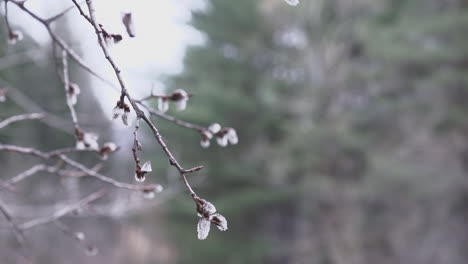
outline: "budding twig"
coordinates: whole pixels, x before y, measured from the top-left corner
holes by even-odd
[[[130,103],[138,118],[143,120],[147,124],[151,130],[155,138],[169,159],[170,164],[178,170],[181,177],[185,185],[192,196],[192,197],[196,197],[196,193],[194,192],[186,178],[186,173],[197,171],[192,169],[186,170],[183,168],[175,158],[172,153],[168,148],[161,135],[159,131],[149,118],[145,114],[139,107],[136,101],[132,99],[123,80],[120,68],[116,64],[110,54],[107,47],[105,42],[104,37],[96,21],[95,14],[95,10],[93,4],[91,0],[86,0],[87,5],[89,13],[89,18],[88,22],[92,25],[98,38],[98,42],[101,48],[106,59],[109,63],[113,69],[120,86],[121,92],[120,100],[122,103],[125,97],[126,97]],[[81,10],[80,15],[85,13]],[[78,10],[82,8],[77,5]]]
[[[66,100],[67,105],[69,109],[71,117],[75,130],[75,131],[79,131],[80,129],[77,116],[74,105],[73,105],[72,101],[68,95],[70,92],[70,86],[68,68],[67,52],[64,49],[62,52],[62,62],[63,78],[62,80],[64,85]]]

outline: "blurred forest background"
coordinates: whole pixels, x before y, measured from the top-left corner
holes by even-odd
[[[229,230],[223,233],[213,230],[206,241],[196,239],[196,216],[193,203],[184,191],[164,193],[152,200],[137,200],[146,205],[121,213],[80,217],[71,216],[62,220],[77,230],[82,230],[99,249],[99,255],[89,257],[69,238],[50,226],[43,226],[26,234],[40,263],[243,263],[350,264],[375,263],[441,263],[462,264],[468,262],[468,177],[468,0],[303,0],[295,9],[278,0],[207,0],[206,8],[194,11],[190,24],[204,36],[204,44],[188,48],[184,61],[184,69],[180,74],[153,77],[164,82],[168,90],[184,89],[194,94],[185,113],[170,112],[184,120],[206,125],[214,121],[237,129],[240,141],[235,147],[223,148],[214,145],[207,149],[200,148],[198,134],[162,120],[156,123],[181,162],[187,166],[203,164],[205,169],[191,178],[199,194],[213,202],[228,220]],[[65,146],[74,140],[69,133],[72,124],[66,123],[67,111],[49,52],[26,37],[20,45],[7,46],[5,28],[2,24],[0,55],[0,86],[9,88],[7,103],[0,103],[0,119],[23,112],[48,112],[57,115],[49,119],[52,126],[61,128],[60,132],[36,121],[14,125],[0,131],[0,142],[35,146],[44,150]],[[102,140],[128,141],[118,155],[110,159],[104,171],[109,175],[127,181],[132,180],[131,130],[114,138],[109,117],[105,115],[88,87],[83,89],[78,109],[83,124],[101,134]],[[22,206],[33,204],[32,208],[17,211],[31,213],[61,198],[74,200],[78,194],[66,190],[78,183],[80,192],[88,193],[94,182],[61,179],[63,185],[56,185],[58,176],[44,175],[21,185],[20,194],[0,193],[4,201]],[[159,147],[148,136],[144,155],[153,159],[154,177],[148,180],[178,186],[177,174],[168,164]],[[0,181],[20,172],[30,162],[17,155],[0,153]],[[13,235],[5,229],[0,229],[0,263],[15,263],[17,259]],[[65,23],[61,31],[73,42],[72,26]],[[76,78],[85,86],[88,76],[75,69]],[[118,201],[107,200],[113,207]]]

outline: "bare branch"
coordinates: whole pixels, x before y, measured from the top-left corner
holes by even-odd
[[[138,104],[145,108],[151,115],[155,116],[174,123],[180,126],[187,128],[196,130],[200,132],[204,132],[208,130],[207,129],[201,126],[195,124],[180,120],[174,117],[161,112],[154,110],[156,109],[151,108],[142,102],[138,102]]]
[[[25,240],[24,235],[21,229],[16,223],[9,212],[6,206],[2,200],[0,200],[0,213],[2,213],[9,224],[13,230],[15,234],[17,242],[24,248],[25,248]]]
[[[56,211],[50,215],[34,219],[17,226],[21,230],[25,230],[41,225],[56,221],[71,212],[80,209],[90,203],[104,196],[106,192],[105,188],[97,191],[82,199],[76,203],[66,206],[61,209]]]
[[[45,117],[45,115],[41,113],[31,113],[29,114],[23,114],[10,117],[0,122],[0,129],[1,129],[13,123],[21,121],[28,120],[41,119]]]
[[[3,183],[6,185],[10,186],[16,184],[21,181],[31,176],[32,176],[38,172],[46,170],[47,166],[43,164],[37,164],[23,172],[19,174],[5,182]]]
[[[61,12],[45,20],[49,23],[51,23],[57,20],[75,8],[75,5],[72,5],[70,6]],[[84,3],[84,1],[77,3],[75,4],[79,6],[79,5]]]
[[[26,111],[31,112],[39,112],[44,113],[45,117],[46,118],[40,119],[40,121],[52,128],[59,130],[66,133],[71,133],[67,130],[68,122],[60,117],[50,113],[46,113],[46,111],[22,92],[4,80],[0,79],[0,84],[8,89],[9,98],[13,101],[19,106]]]

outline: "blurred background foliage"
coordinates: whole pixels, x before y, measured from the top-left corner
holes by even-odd
[[[339,0],[303,1],[294,9],[279,0],[208,0],[205,9],[194,11],[191,23],[204,37],[204,44],[188,48],[184,61],[184,69],[179,75],[154,77],[164,81],[169,90],[184,89],[194,94],[185,113],[169,112],[185,120],[204,125],[217,121],[222,125],[236,128],[241,143],[225,149],[214,145],[207,149],[200,149],[198,134],[163,121],[156,121],[168,143],[184,166],[204,164],[205,170],[190,176],[200,196],[211,201],[228,220],[229,229],[225,234],[213,229],[206,242],[196,240],[196,217],[191,199],[183,192],[163,204],[163,209],[140,214],[125,221],[126,225],[140,226],[143,237],[152,235],[152,228],[162,229],[163,238],[150,245],[150,251],[168,247],[164,256],[138,251],[122,253],[126,258],[115,259],[115,263],[166,263],[348,263],[467,263],[468,255],[465,249],[468,237],[466,226],[467,204],[468,136],[468,0]],[[26,94],[43,102],[47,110],[54,113],[66,113],[65,105],[47,104],[63,100],[41,99],[42,89],[54,89],[48,77],[54,74],[50,68],[32,64],[1,72],[1,78],[18,84]],[[42,129],[27,134],[31,141],[49,148],[72,138],[68,135],[48,140]],[[174,174],[156,145],[152,154],[156,175]],[[12,104],[2,105],[1,118],[20,111]],[[18,165],[3,155],[0,162],[12,168]],[[2,143],[10,140],[9,133],[18,133],[8,130],[0,135]],[[99,111],[79,106],[82,111]],[[105,128],[98,120],[93,126]]]

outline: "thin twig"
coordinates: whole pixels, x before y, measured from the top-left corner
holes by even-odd
[[[77,169],[82,171],[87,174],[87,175],[92,176],[102,181],[110,184],[118,188],[126,189],[136,191],[154,191],[156,188],[158,186],[153,184],[149,185],[136,185],[120,182],[108,177],[101,174],[88,168],[80,163],[77,162],[71,159],[70,159],[64,155],[59,155],[59,158],[69,165]]]
[[[24,248],[25,248],[25,238],[23,233],[20,227],[18,226],[13,218],[9,212],[9,211],[6,206],[2,200],[0,200],[0,213],[2,213],[9,224],[13,230],[14,231],[17,242]]]
[[[70,86],[68,68],[67,52],[64,49],[62,52],[62,68],[63,78],[62,80],[64,85],[66,100],[67,106],[68,106],[75,131],[79,131],[80,129],[77,116],[74,105],[73,104],[69,96],[68,95],[70,92]]]
[[[145,108],[148,112],[152,115],[171,122],[183,127],[196,130],[200,132],[204,132],[208,131],[207,128],[195,124],[180,120],[174,117],[161,112],[157,111],[143,103],[144,102],[138,102],[138,104]]]
[[[115,88],[114,84],[110,81],[103,77],[91,68],[73,49],[69,47],[67,43],[53,31],[51,27],[49,22],[45,19],[40,17],[30,10],[23,5],[14,1],[10,1],[15,4],[16,4],[19,8],[25,12],[35,20],[42,24],[46,29],[51,37],[53,42],[57,43],[62,49],[66,51],[71,58],[81,67],[87,71],[92,75],[99,79],[110,86],[110,87]]]
[[[57,20],[75,8],[75,5],[72,5],[70,6],[61,12],[45,20],[49,23],[51,23]],[[77,5],[83,4],[85,2],[83,1],[78,4],[77,2]]]
[[[37,164],[23,172],[10,179],[3,183],[6,185],[10,186],[16,184],[21,181],[41,171],[42,171],[46,170],[47,166],[43,164]]]
[[[105,188],[93,193],[82,199],[76,203],[66,206],[56,211],[50,215],[34,219],[18,225],[19,230],[25,230],[41,225],[56,221],[71,212],[80,209],[90,203],[104,196],[106,192]]]
[[[0,122],[0,129],[1,129],[13,123],[21,121],[28,120],[41,119],[45,117],[45,115],[41,113],[31,113],[29,114],[24,114],[12,116]]]

